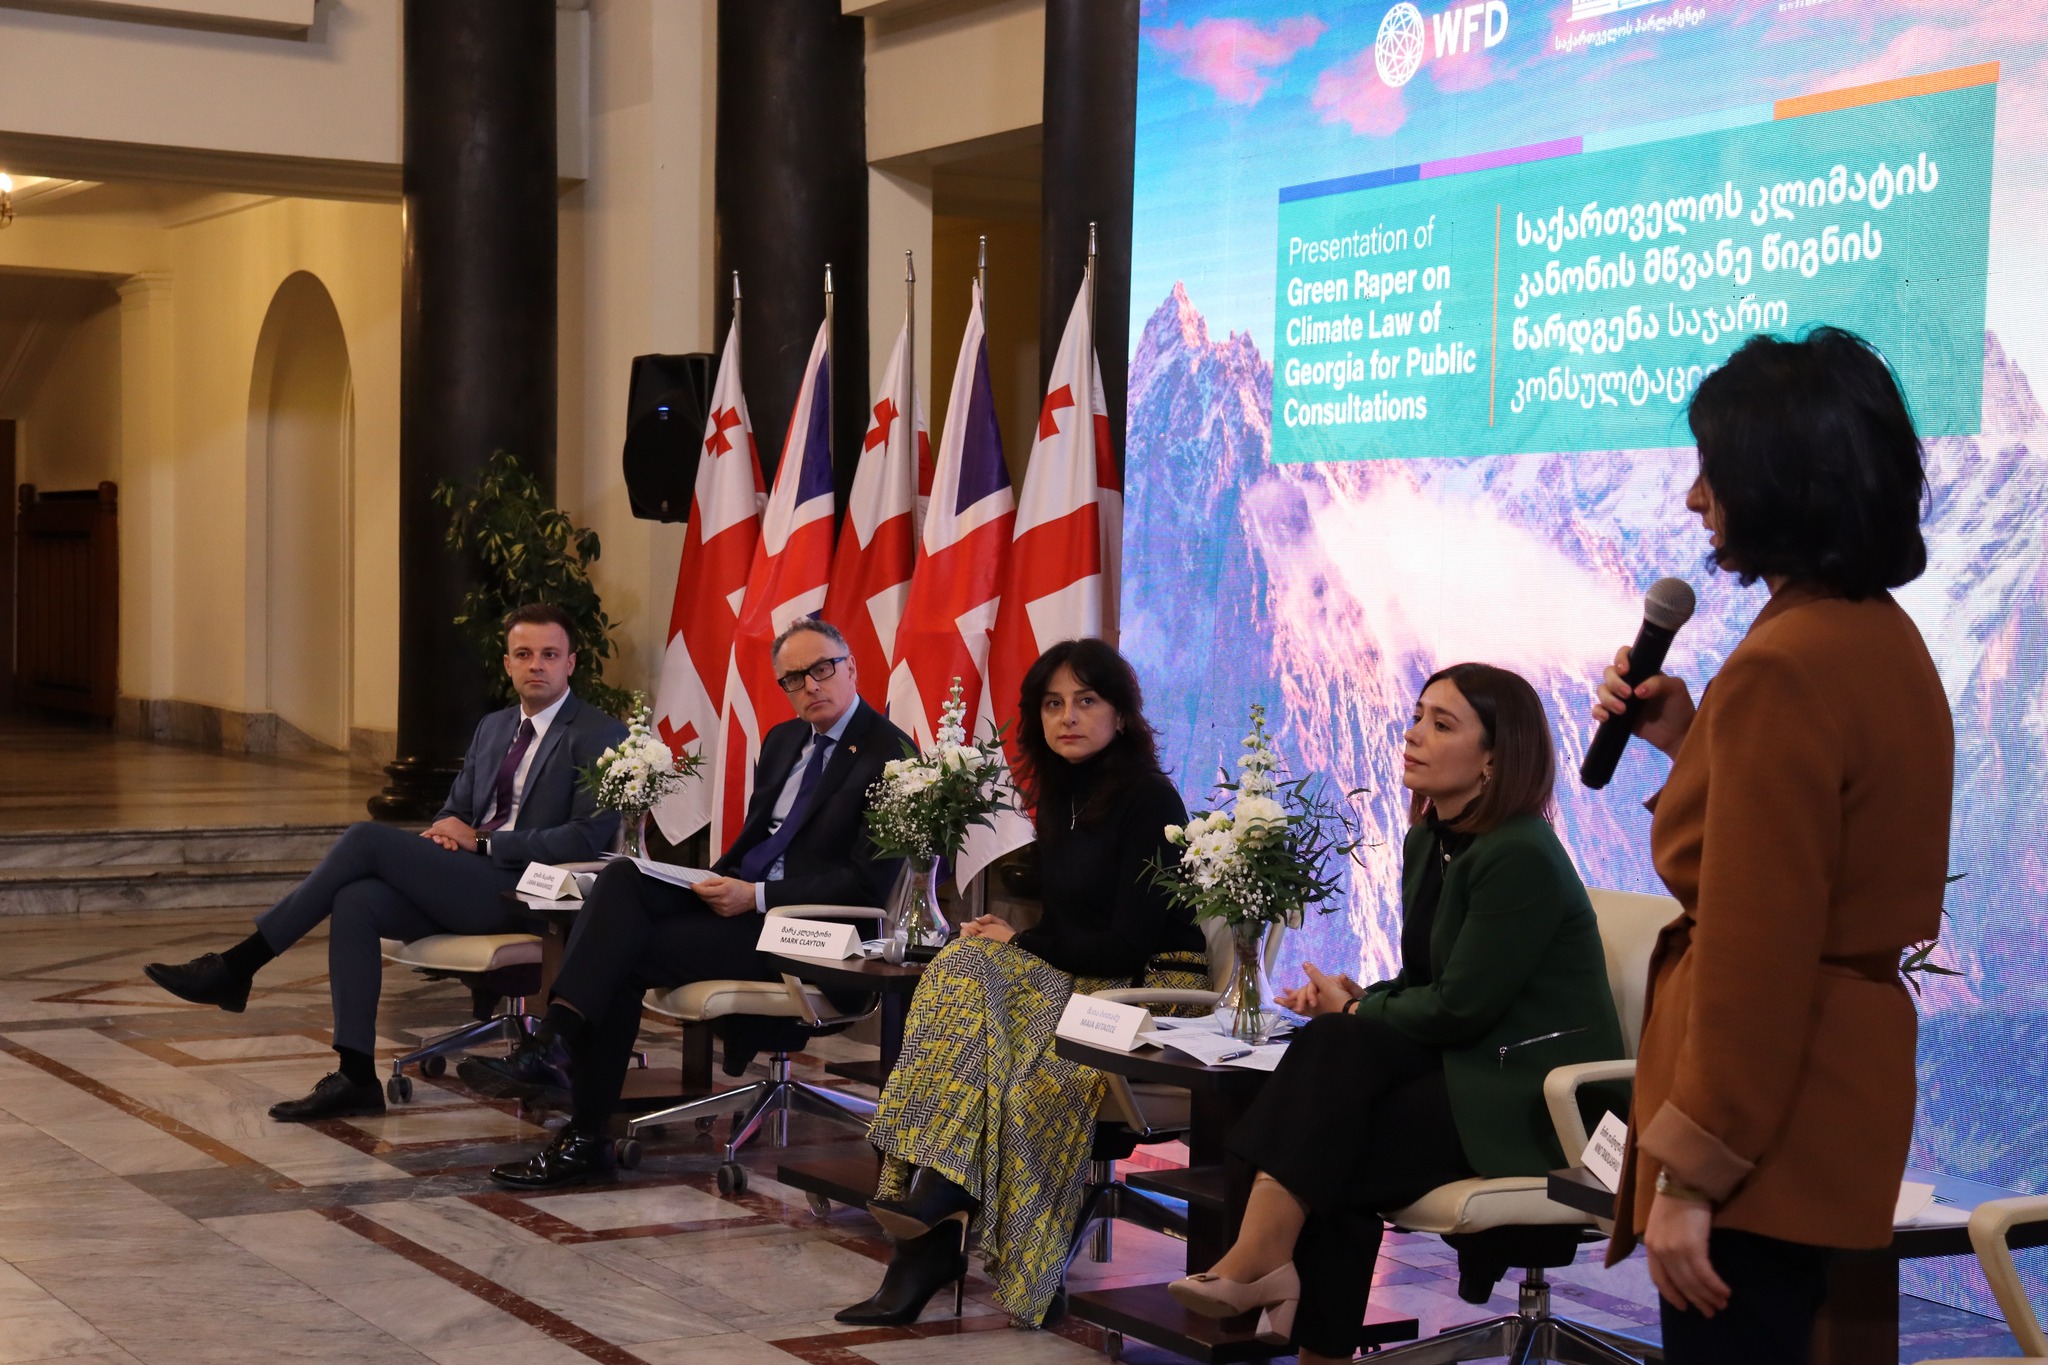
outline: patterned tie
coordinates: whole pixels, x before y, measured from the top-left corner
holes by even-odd
[[[515,739],[498,769],[495,782],[493,815],[485,823],[478,827],[480,832],[493,832],[503,826],[510,817],[513,803],[514,781],[519,767],[535,737],[536,732],[531,718],[523,718]]]
[[[795,798],[787,815],[775,831],[742,858],[739,868],[739,879],[759,883],[783,855],[798,829],[816,785],[820,778],[833,743],[828,737],[820,735],[805,766]]]

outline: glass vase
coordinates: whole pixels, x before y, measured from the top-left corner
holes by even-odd
[[[1269,926],[1261,922],[1245,922],[1232,925],[1233,966],[1230,980],[1216,1007],[1216,1012],[1225,1019],[1229,1037],[1254,1045],[1265,1044],[1280,1025],[1280,1018],[1272,1008],[1273,993],[1264,962],[1263,945]]]
[[[899,962],[908,959],[928,959],[948,942],[951,931],[938,899],[938,858],[915,857],[907,860],[891,901],[885,935],[887,960]]]
[[[630,858],[646,858],[646,826],[649,814],[646,810],[635,811],[621,811],[622,823],[621,853]]]

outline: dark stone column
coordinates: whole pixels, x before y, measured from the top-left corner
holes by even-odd
[[[1084,277],[1090,221],[1097,225],[1095,336],[1118,463],[1124,458],[1137,68],[1140,0],[1047,0],[1044,76],[1041,304],[1041,392],[1049,376],[1074,298]]]
[[[833,428],[840,500],[843,506],[865,427],[868,407],[867,285],[867,170],[865,160],[864,33],[860,19],[841,17],[838,4],[813,0],[719,0],[715,201],[719,344],[731,316],[730,276],[738,270],[743,295],[742,358],[745,388],[766,475],[771,483],[805,362],[822,316],[824,268],[832,264],[835,288]]]
[[[391,784],[369,804],[377,819],[426,819],[438,810],[489,697],[490,676],[452,625],[463,593],[476,581],[477,566],[445,547],[446,514],[429,499],[440,479],[471,480],[498,447],[520,454],[550,490],[555,477],[557,274],[554,0],[405,0],[403,43],[404,263],[401,332],[400,560],[398,760],[387,768]]]

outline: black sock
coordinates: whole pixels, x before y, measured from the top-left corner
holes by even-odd
[[[334,1049],[338,1055],[340,1073],[354,1085],[375,1085],[377,1080],[375,1061],[371,1054],[350,1048],[338,1046]]]
[[[588,1035],[590,1028],[589,1022],[582,1014],[561,1000],[557,999],[550,1002],[546,1013],[534,1034],[536,1042],[545,1045],[558,1041],[572,1050],[576,1049]]]
[[[258,930],[220,955],[228,969],[243,979],[252,979],[257,972],[277,957]]]

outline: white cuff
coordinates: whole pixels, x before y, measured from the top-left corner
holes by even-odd
[[[767,908],[765,902],[765,883],[757,881],[754,885],[754,897],[756,912],[760,914],[765,914]]]

